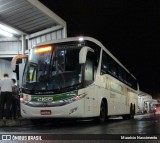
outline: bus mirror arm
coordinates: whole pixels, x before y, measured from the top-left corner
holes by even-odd
[[[16,56],[12,58],[11,65],[12,71],[15,71],[16,67],[16,63],[18,59],[23,59],[28,57],[25,55],[16,55]]]
[[[86,62],[86,58],[88,51],[93,52],[95,51],[91,48],[87,46],[85,46],[80,50],[79,55],[79,64],[84,64]]]

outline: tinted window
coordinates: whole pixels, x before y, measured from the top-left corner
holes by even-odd
[[[103,50],[102,57],[101,70],[101,74],[107,74],[107,73],[113,76],[124,83],[131,87],[135,89],[137,89],[137,81],[126,71],[119,65],[108,55]]]
[[[102,58],[101,71],[102,74],[108,73],[109,69],[109,61],[106,54],[103,52]]]

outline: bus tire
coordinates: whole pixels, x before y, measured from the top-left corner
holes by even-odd
[[[123,120],[124,120],[128,119],[128,115],[122,115]]]
[[[130,119],[134,119],[135,111],[135,105],[134,107],[131,103],[130,110],[130,116],[129,114],[130,118]]]
[[[100,114],[98,118],[99,123],[104,123],[107,119],[107,106],[104,100],[102,100],[100,108]]]
[[[134,103],[134,109],[133,107],[134,116],[136,112],[135,111],[135,105]]]

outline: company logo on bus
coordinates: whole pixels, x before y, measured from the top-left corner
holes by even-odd
[[[42,102],[52,102],[53,101],[53,97],[33,97],[32,100]]]

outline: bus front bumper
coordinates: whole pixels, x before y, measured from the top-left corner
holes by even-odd
[[[25,118],[68,118],[72,117],[79,118],[83,117],[84,113],[83,114],[84,110],[83,107],[84,101],[82,100],[78,100],[80,101],[76,101],[72,103],[62,106],[52,107],[33,107],[26,105],[22,103],[21,104],[21,116]]]

